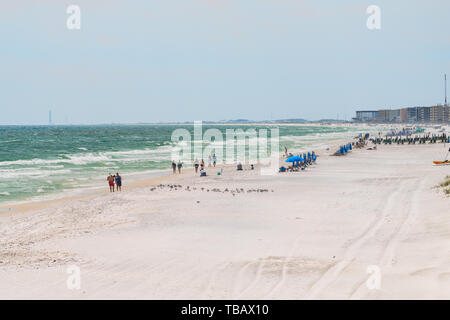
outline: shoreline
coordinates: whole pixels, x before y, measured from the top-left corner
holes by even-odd
[[[4,204],[0,203],[0,218],[7,216],[35,210],[44,209],[65,202],[80,199],[86,199],[99,197],[110,193],[107,186],[103,187],[98,184],[94,184],[88,188],[80,190],[68,190],[48,195],[51,199],[33,199],[17,201],[6,201]],[[149,177],[132,179],[123,186],[123,191],[129,191],[154,185],[168,180],[175,179],[180,174],[173,175],[170,168],[166,170],[158,170],[143,172],[135,172],[130,174],[130,176],[136,176],[140,174],[153,176],[155,177]],[[324,155],[329,156],[333,155],[333,150],[338,148],[339,145],[345,144],[354,139],[334,139],[323,141],[318,148],[313,148],[319,157]],[[194,168],[189,165],[183,169],[182,175],[194,172]],[[218,164],[217,168],[233,167],[235,164],[230,165]],[[307,147],[295,151],[293,153],[303,152]],[[280,157],[280,165],[285,162]],[[385,130],[386,128],[378,128]],[[425,134],[431,134],[429,132]]]
[[[86,199],[99,197],[110,193],[105,182],[105,187],[98,184],[94,184],[88,188],[80,190],[68,190],[50,195],[51,199],[39,199],[39,198],[28,200],[6,202],[5,204],[0,203],[0,218],[7,216],[46,208],[69,201],[80,199]],[[127,184],[123,186],[122,191],[129,191],[154,185],[168,180],[172,180],[181,175],[177,174],[173,175],[170,168],[166,170],[159,170],[144,172],[134,172],[129,175],[136,176],[140,174],[147,175],[155,175],[151,177],[131,179]],[[327,153],[326,156],[333,156],[333,150],[338,148],[339,145],[348,143],[350,139],[325,140],[319,147],[314,149],[319,157]],[[194,172],[194,167],[188,166],[183,169],[182,175]],[[235,164],[228,165],[218,164],[217,168],[233,167]],[[300,151],[295,149],[294,153],[303,152],[306,147]],[[280,166],[285,162],[280,157]]]
[[[103,196],[110,193],[107,185],[104,182],[104,187],[96,184],[82,190],[68,190],[50,195],[51,199],[36,199],[16,201],[6,202],[6,204],[0,203],[0,218],[11,215],[43,209],[72,200],[88,199]],[[158,170],[146,172],[151,175],[155,173],[155,177],[133,179],[122,187],[122,192],[152,186],[167,180],[175,179],[180,174],[173,175],[170,168],[166,170]],[[347,143],[350,139],[339,139],[335,140],[328,140],[321,143],[321,147],[316,148],[318,156],[322,155],[326,152],[332,152],[326,149],[331,150],[341,144]],[[194,168],[190,166],[183,168],[182,175],[194,172]],[[218,164],[216,168],[234,167],[235,164],[228,165]],[[139,172],[130,174],[133,176],[140,174]],[[280,165],[285,162],[280,158]],[[300,152],[297,149],[295,153]]]
[[[97,188],[102,187],[103,177],[107,170],[117,170],[115,169],[106,169],[104,171],[92,170],[88,165],[85,169],[89,172],[83,180],[83,171],[84,165],[66,168],[59,165],[55,172],[45,166],[56,160],[52,158],[36,158],[31,160],[22,160],[26,163],[20,164],[21,160],[0,163],[0,173],[7,172],[6,180],[2,181],[1,188],[3,192],[0,196],[0,207],[8,209],[9,206],[16,206],[24,203],[46,201],[75,196],[83,195],[85,190],[95,193]],[[287,134],[280,137],[280,144],[285,144],[291,149],[292,145],[296,145],[295,149],[299,148],[314,149],[327,145],[331,141],[337,141],[341,139],[351,139],[352,135],[357,134],[355,130],[372,132],[373,129],[366,126],[361,127],[360,125],[352,127],[341,125],[331,127],[342,128],[343,132],[339,129],[330,129],[333,133],[308,133],[299,136]],[[67,161],[71,164],[74,160],[90,161],[94,158],[99,159],[103,157],[112,161],[108,166],[120,165],[123,170],[127,168],[127,163],[123,162],[129,157],[135,158],[134,154],[141,154],[143,150],[147,152],[147,148],[128,151],[122,151],[127,155],[123,156],[120,151],[117,159],[109,159],[113,157],[113,152],[101,152],[95,153],[94,149],[85,153],[71,153]],[[141,175],[146,176],[155,172],[162,171],[161,164],[156,163],[151,165],[154,169],[147,168],[143,160],[137,156],[138,161],[143,162],[125,174],[129,180],[142,179]],[[38,176],[32,176],[28,186],[26,181],[14,180],[14,175],[25,178],[28,169]],[[154,155],[148,149],[148,161],[152,161]],[[36,159],[37,163],[42,160],[41,166],[33,164]],[[69,179],[72,174],[77,175],[76,179]],[[155,153],[159,154],[160,148],[155,148]],[[63,174],[59,172],[68,171]],[[82,177],[78,177],[81,172]],[[285,128],[290,127],[286,124]],[[17,168],[15,162],[19,165]]]
[[[86,189],[82,191],[83,195],[65,195],[66,192],[70,194],[70,191],[63,192],[55,195],[56,199],[40,200],[40,199],[28,201],[27,200],[20,202],[7,205],[0,205],[0,217],[15,214],[43,209],[69,201],[76,200],[94,198],[106,195],[110,193],[108,186],[103,187],[98,186],[88,189],[94,191],[90,194],[88,194]],[[136,189],[153,185],[164,181],[171,176],[167,174],[162,174],[156,177],[132,180],[123,187],[123,192],[126,191]]]

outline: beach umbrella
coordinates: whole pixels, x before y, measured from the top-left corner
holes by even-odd
[[[303,158],[301,156],[297,155],[296,156],[292,156],[286,159],[285,162],[292,162],[301,161],[299,162],[303,161]]]
[[[299,156],[292,156],[288,158],[284,161],[287,162],[293,162],[297,161],[297,157]]]

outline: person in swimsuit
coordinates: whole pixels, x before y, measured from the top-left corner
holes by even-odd
[[[197,173],[198,172],[199,164],[198,160],[197,158],[194,162],[195,173]]]
[[[176,168],[177,166],[175,161],[172,161],[172,167],[174,175],[176,172]]]
[[[213,162],[213,165],[215,168],[216,164],[217,159],[215,154],[214,153],[212,158]]]
[[[117,187],[117,191],[121,191],[122,181],[122,179],[120,175],[118,174],[120,173],[116,173],[115,180],[116,185]]]
[[[110,190],[110,192],[114,192],[114,179],[112,175],[110,174],[107,178],[108,183]]]
[[[182,163],[180,159],[177,166],[178,166],[178,172],[181,174]]]

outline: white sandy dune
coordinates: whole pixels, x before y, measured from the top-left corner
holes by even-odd
[[[450,174],[450,167],[432,167],[432,160],[442,153],[443,144],[430,145],[379,146],[377,151],[357,150],[344,157],[333,157],[322,151],[317,165],[300,172],[263,176],[251,171],[237,172],[227,167],[222,176],[217,176],[214,170],[208,170],[209,176],[202,179],[191,172],[156,183],[182,185],[176,188],[147,186],[99,196],[65,201],[37,210],[20,213],[0,218],[0,298],[115,299],[331,299],[450,299],[450,199],[433,187]],[[67,267],[77,265],[81,272],[81,289],[67,289]],[[366,282],[373,275],[367,272],[369,265],[380,269],[380,288],[369,289]]]

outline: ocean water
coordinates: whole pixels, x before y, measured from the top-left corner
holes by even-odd
[[[141,174],[162,171],[170,169],[171,153],[174,144],[171,140],[172,133],[175,129],[184,128],[193,133],[193,125],[104,125],[94,126],[0,126],[0,203],[39,199],[45,197],[51,197],[66,191],[84,189],[105,183],[106,176],[110,173],[120,172],[125,182],[129,176],[137,177]],[[317,147],[335,139],[350,138],[361,132],[367,132],[368,128],[358,127],[291,125],[278,126],[280,134],[280,151],[286,146],[289,150],[298,150]],[[203,132],[210,128],[218,129],[224,133],[226,129],[253,129],[274,128],[270,125],[203,125]]]

